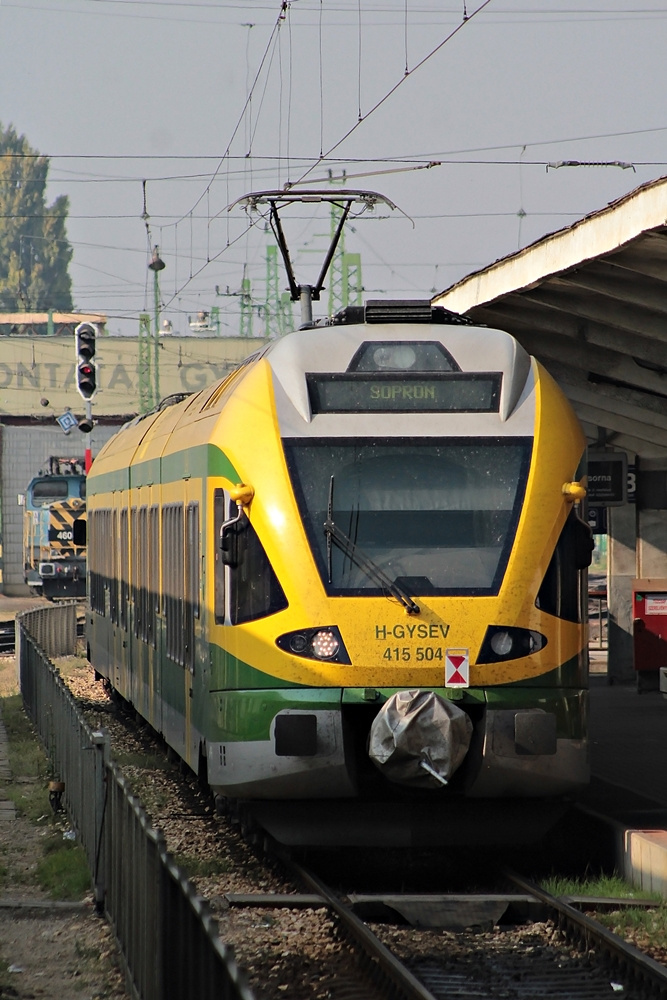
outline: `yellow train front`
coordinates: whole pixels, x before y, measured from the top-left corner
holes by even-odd
[[[230,799],[442,800],[564,795],[587,783],[587,650],[583,613],[591,535],[579,516],[586,441],[566,399],[546,371],[505,332],[476,327],[426,303],[369,303],[343,312],[332,326],[299,331],[272,343],[216,385],[127,425],[100,453],[88,478],[90,586],[89,641],[91,662],[216,792]]]

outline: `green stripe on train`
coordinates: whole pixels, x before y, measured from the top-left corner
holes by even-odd
[[[91,477],[95,493],[105,493],[161,483],[172,483],[187,477],[199,479],[209,477],[223,477],[235,483],[241,481],[238,473],[224,452],[218,446],[207,443],[183,450],[160,459],[153,459],[138,463],[129,470],[125,468]]]
[[[212,742],[229,742],[268,741],[271,737],[271,726],[276,715],[283,710],[316,711],[339,711],[343,704],[353,711],[355,705],[368,707],[364,689],[345,689],[333,687],[292,689],[288,691],[278,689],[217,691],[211,693],[214,712],[209,714],[208,739]],[[513,689],[512,693],[494,688],[476,691],[478,698],[471,698],[468,704],[472,701],[486,702],[487,707],[496,711],[540,708],[556,716],[557,737],[568,739],[584,739],[588,700],[586,691],[560,691],[556,689]],[[392,688],[381,690],[382,702],[401,689]],[[434,689],[445,699],[448,693],[445,689]],[[381,706],[379,699],[376,705],[378,711]]]

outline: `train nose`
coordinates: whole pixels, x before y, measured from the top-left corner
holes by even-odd
[[[432,691],[410,690],[395,693],[383,706],[371,725],[369,744],[369,756],[378,769],[392,782],[420,788],[434,788],[446,785],[463,760],[469,748],[473,728],[470,717],[457,706]]]

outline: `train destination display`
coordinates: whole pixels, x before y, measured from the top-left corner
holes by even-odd
[[[307,377],[312,413],[381,412],[499,412],[501,373],[487,373],[448,373],[435,376],[419,374],[352,374],[348,373],[308,374]]]

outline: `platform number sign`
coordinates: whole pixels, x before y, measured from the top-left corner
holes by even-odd
[[[467,688],[469,685],[469,649],[447,649],[445,653],[445,687],[450,688]]]

